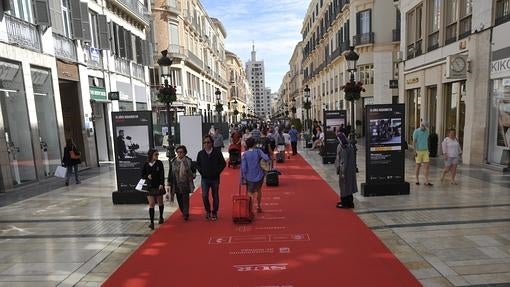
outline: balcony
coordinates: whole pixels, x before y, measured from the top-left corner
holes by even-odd
[[[374,32],[370,32],[368,33],[367,33],[356,35],[353,36],[353,45],[356,46],[360,45],[373,44],[374,42],[375,36]]]
[[[203,63],[201,59],[189,50],[188,51],[188,58],[187,60],[198,68],[201,69],[203,69]]]
[[[36,25],[30,23],[18,18],[12,16],[7,14],[4,14],[6,24],[7,28],[8,39],[9,43],[15,45],[35,51],[42,52],[41,37]]]
[[[138,79],[142,81],[145,79],[145,73],[144,66],[140,64],[133,62],[132,61],[131,66],[132,77]]]
[[[445,44],[446,45],[447,45],[456,41],[457,41],[457,22],[453,22],[455,23],[450,24],[446,27]]]
[[[341,52],[343,52],[349,50],[349,44],[351,43],[347,42],[343,42],[340,44],[340,48]]]
[[[60,59],[69,61],[73,62],[77,62],[77,54],[76,47],[74,41],[64,36],[57,34],[53,33],[54,42],[55,48],[55,56]]]
[[[181,13],[181,2],[177,0],[166,0],[166,4],[161,8],[163,8],[168,12],[178,15]]]
[[[407,59],[411,59],[415,57],[420,56],[422,53],[422,40],[418,40],[418,41],[414,43],[407,46]]]
[[[98,49],[91,47],[87,47],[83,50],[85,50],[87,54],[87,59],[86,63],[89,68],[99,69],[103,69],[103,62],[102,51]]]
[[[393,37],[392,38],[393,42],[399,42],[401,38],[401,33],[400,29],[393,29],[392,32]]]
[[[505,14],[507,15],[498,15],[495,20],[495,25],[497,25],[510,21],[510,14]],[[502,12],[504,11],[503,9]]]
[[[127,12],[138,18],[148,25],[150,22],[150,17],[147,8],[141,3],[137,0],[113,0],[113,2],[119,3],[121,7]]]
[[[172,58],[176,58],[185,59],[187,54],[186,51],[186,50],[183,46],[172,44],[170,44],[167,50],[168,52],[168,57]],[[157,57],[160,57],[160,55],[157,55]]]
[[[471,15],[469,15],[461,20],[460,22],[459,33],[459,39],[465,38],[471,34]]]
[[[428,45],[427,52],[429,52],[438,48],[439,48],[439,31],[436,31],[428,36]]]
[[[120,74],[124,75],[128,77],[131,75],[130,68],[130,60],[121,58],[115,57],[115,71]]]

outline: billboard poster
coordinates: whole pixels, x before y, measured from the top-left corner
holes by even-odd
[[[341,128],[345,128],[346,124],[346,117],[347,115],[346,110],[325,110],[324,113],[324,129],[325,135],[328,134],[334,134],[336,139],[336,134]],[[332,132],[333,133],[328,133],[328,132]]]
[[[152,121],[152,111],[126,111],[124,112],[112,112],[112,121],[115,138],[114,142],[117,185],[117,190],[122,192],[125,191],[135,191],[135,187],[140,179],[142,168],[147,159],[148,150],[154,146],[153,140]]]
[[[405,156],[404,141],[405,137],[404,132],[405,131],[404,124],[405,120],[404,113],[404,104],[390,104],[386,105],[367,105],[366,110],[365,121],[367,133],[366,140],[366,183],[387,183],[404,182],[404,166]]]
[[[343,129],[345,129],[346,121],[346,110],[324,110],[324,124],[323,128],[324,136],[324,146],[321,152],[322,159],[323,163],[333,163],[336,158],[336,152],[338,144],[337,133]]]

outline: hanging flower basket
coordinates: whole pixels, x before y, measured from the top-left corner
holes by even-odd
[[[303,107],[307,110],[311,109],[311,102],[304,102]]]
[[[244,118],[246,118],[246,113],[244,111],[242,114],[243,119]]]
[[[364,87],[362,82],[358,81],[359,82],[348,82],[343,86],[341,88],[345,93],[345,99],[348,101],[355,101],[359,99],[360,97],[360,93],[365,91]]]
[[[171,103],[177,101],[176,90],[174,87],[170,86],[168,87],[162,87],[157,95],[157,98],[159,102],[164,103]]]
[[[296,107],[292,107],[291,110],[292,113],[295,114],[297,110]]]
[[[233,113],[236,117],[239,113],[239,111],[238,110],[234,110]]]
[[[215,109],[217,113],[218,111],[218,113],[223,111],[223,105],[219,103],[215,105]]]

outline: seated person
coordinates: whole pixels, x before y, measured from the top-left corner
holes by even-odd
[[[313,142],[312,147],[312,149],[316,149],[318,147],[322,146],[324,142],[324,134],[321,128],[322,127],[316,127],[317,133],[317,139]]]

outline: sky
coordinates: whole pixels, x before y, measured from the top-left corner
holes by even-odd
[[[225,41],[225,49],[238,55],[244,64],[250,59],[253,41],[257,55],[257,60],[264,60],[266,87],[270,87],[272,92],[277,92],[282,82],[283,77],[290,68],[289,62],[295,47],[302,37],[300,33],[304,17],[310,0],[200,0],[208,15],[221,21],[227,33]]]

